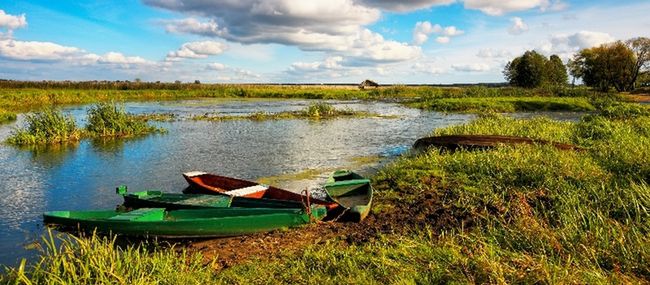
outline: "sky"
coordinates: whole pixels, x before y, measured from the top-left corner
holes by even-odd
[[[357,83],[370,78],[381,84],[439,84],[504,82],[502,71],[506,63],[527,50],[535,50],[545,55],[557,54],[566,62],[576,51],[609,42],[642,36],[650,38],[650,1],[594,0],[588,1],[550,0],[210,0],[74,1],[70,0],[42,0],[26,1],[0,0],[0,79],[29,80],[120,80],[203,82],[208,83]]]

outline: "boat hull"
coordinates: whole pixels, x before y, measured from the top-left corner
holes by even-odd
[[[310,214],[300,209],[262,209],[228,208],[181,210],[169,211],[159,208],[145,208],[130,212],[120,212],[112,210],[102,211],[63,211],[45,212],[44,217],[44,223],[62,226],[66,228],[131,236],[177,238],[192,238],[237,236],[299,226],[322,218],[326,211],[323,207],[313,207]],[[139,213],[130,214],[137,211],[144,213],[143,217],[137,217]]]
[[[338,215],[342,220],[359,222],[366,218],[370,211],[372,203],[373,189],[369,180],[354,172],[345,170],[334,171],[325,184],[325,189],[329,199],[336,202],[338,206]]]
[[[300,202],[279,200],[243,197],[237,197],[222,195],[194,194],[166,193],[158,191],[143,191],[123,194],[124,206],[130,208],[143,208],[147,207],[154,208],[179,209],[227,208],[232,207],[255,208],[304,208],[305,206]]]

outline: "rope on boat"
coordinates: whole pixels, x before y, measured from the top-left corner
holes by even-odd
[[[310,193],[307,187],[305,190],[303,190],[301,194],[303,194],[301,198],[302,203],[305,208],[305,211],[308,215],[310,219],[310,223],[311,222],[315,220],[312,214],[311,208]]]

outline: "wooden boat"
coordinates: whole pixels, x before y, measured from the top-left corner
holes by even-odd
[[[471,149],[486,149],[493,148],[499,145],[532,144],[551,145],[559,149],[580,151],[585,149],[574,145],[554,142],[538,139],[534,139],[523,137],[509,136],[487,135],[447,135],[443,136],[440,136],[421,138],[417,140],[413,146],[414,150],[425,150],[430,147],[437,147],[442,149],[454,151],[460,148]]]
[[[216,208],[241,207],[252,208],[305,208],[305,205],[301,202],[281,200],[251,198],[245,197],[221,195],[194,194],[166,193],[159,191],[143,191],[127,193],[127,186],[120,186],[115,190],[119,194],[123,196],[124,202],[123,206],[130,208],[148,208],[183,209]]]
[[[190,185],[192,189],[206,193],[214,193],[236,197],[259,198],[278,200],[293,201],[305,204],[316,204],[325,206],[329,210],[336,208],[338,204],[334,202],[311,198],[303,195],[279,188],[265,185],[250,181],[202,172],[194,171],[183,173],[183,176]]]
[[[132,236],[144,236],[174,238],[195,238],[236,236],[268,231],[302,225],[308,223],[314,219],[318,220],[323,218],[327,210],[321,206],[312,206],[308,212],[303,209],[240,208],[227,208],[168,210],[161,208],[142,208],[126,212],[113,210],[93,211],[56,211],[44,213],[44,223],[63,226],[63,228],[76,229],[89,232],[95,230],[101,233],[109,233]]]
[[[325,189],[329,199],[335,201],[341,208],[341,216],[344,220],[359,221],[363,220],[368,214],[370,210],[372,201],[373,190],[369,180],[354,172],[347,170],[337,170],[330,175],[325,185]]]

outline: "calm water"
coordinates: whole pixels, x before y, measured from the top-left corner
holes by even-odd
[[[41,215],[44,211],[65,210],[110,209],[121,203],[121,199],[114,192],[116,185],[125,184],[132,190],[157,189],[173,192],[180,192],[187,186],[180,173],[192,170],[201,170],[253,180],[264,177],[301,172],[307,169],[329,169],[354,165],[355,158],[371,156],[391,157],[410,146],[418,138],[426,135],[436,128],[467,122],[473,117],[469,115],[448,115],[405,108],[396,104],[382,103],[328,101],[337,106],[389,115],[399,115],[396,119],[378,118],[341,119],[318,121],[303,120],[206,122],[187,120],[194,114],[215,113],[226,115],[242,115],[257,111],[275,112],[302,109],[310,103],[304,100],[231,101],[225,100],[194,100],[190,101],[153,103],[126,103],[127,111],[135,113],[170,112],[179,115],[179,120],[167,123],[156,123],[168,130],[167,134],[155,135],[134,139],[107,142],[83,141],[76,146],[59,149],[41,150],[22,150],[0,144],[0,260],[0,264],[15,265],[21,257],[35,256],[36,251],[25,249],[25,245],[39,239],[42,232]],[[86,106],[64,109],[82,123],[85,119]],[[14,126],[24,123],[21,118],[14,124],[0,126],[0,140],[4,141]],[[304,185],[285,181],[282,186],[299,192]],[[317,184],[321,182],[315,180],[307,183]]]

